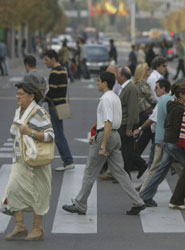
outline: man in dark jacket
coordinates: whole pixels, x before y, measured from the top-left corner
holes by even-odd
[[[66,69],[62,66],[60,64],[58,60],[58,54],[53,50],[47,50],[44,56],[45,63],[48,68],[51,68],[51,72],[49,78],[49,90],[47,93],[46,97],[50,100],[49,105],[49,112],[51,116],[51,119],[55,135],[55,141],[60,155],[63,161],[63,166],[56,168],[56,171],[61,171],[74,168],[75,167],[69,146],[66,138],[64,134],[63,125],[63,120],[59,120],[59,119],[56,114],[56,112],[54,106],[60,104],[65,103],[67,88],[68,79],[67,77],[67,73]]]
[[[117,50],[114,44],[114,40],[112,39],[109,40],[110,44],[109,59],[110,61],[111,57],[117,64]]]

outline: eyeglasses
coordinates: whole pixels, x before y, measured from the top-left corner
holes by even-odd
[[[17,93],[16,96],[17,98],[20,97],[24,96],[26,94],[24,93]]]

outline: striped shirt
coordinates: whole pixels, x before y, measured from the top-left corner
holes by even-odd
[[[49,90],[46,96],[52,100],[55,105],[61,104],[66,102],[65,99],[66,99],[67,85],[68,81],[66,68],[62,66],[58,66],[54,68],[53,68],[50,74],[49,79]]]

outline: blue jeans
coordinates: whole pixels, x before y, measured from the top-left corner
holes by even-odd
[[[144,190],[140,193],[140,197],[145,201],[149,201],[153,198],[157,191],[158,187],[160,184],[165,178],[168,172],[173,161],[175,160],[179,162],[183,165],[185,164],[185,154],[183,149],[179,148],[177,144],[168,143],[164,143],[163,148],[163,154],[160,166],[159,168],[152,177],[147,185]]]
[[[73,163],[73,159],[71,153],[67,140],[64,134],[63,125],[63,120],[59,120],[56,115],[55,110],[54,111],[53,107],[49,107],[49,112],[51,116],[51,121],[53,126],[55,137],[55,142],[58,149],[60,155],[64,163],[64,168],[65,166],[70,164]]]

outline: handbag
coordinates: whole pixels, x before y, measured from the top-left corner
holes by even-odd
[[[31,159],[26,152],[27,150],[26,144],[24,142],[23,135],[21,135],[21,139],[22,155],[23,159],[27,165],[28,164],[31,167],[37,167],[47,165],[51,163],[54,158],[55,154],[54,151],[55,147],[55,143],[54,140],[50,142],[42,142],[32,138],[34,142],[38,153],[37,154],[36,159]],[[24,124],[26,124],[30,118],[32,116],[36,113],[39,108],[35,107],[33,110],[27,118]],[[46,111],[46,113],[49,119],[49,115]]]
[[[70,119],[72,116],[72,112],[69,100],[69,91],[66,99],[66,103],[55,105],[54,105],[52,101],[52,104],[54,107],[56,111],[56,114],[59,120]]]
[[[67,103],[61,104],[55,106],[56,112],[57,115],[59,120],[61,120],[68,119],[72,117],[72,113],[70,104],[68,101]]]

